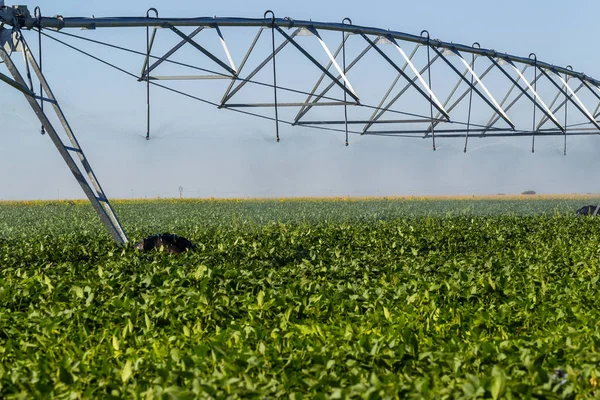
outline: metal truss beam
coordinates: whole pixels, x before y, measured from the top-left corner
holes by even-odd
[[[557,131],[543,132],[544,133],[527,131],[523,132],[507,131],[492,131],[492,133],[486,133],[484,137],[493,138],[508,138],[542,136],[559,136],[564,137],[565,133],[559,130],[555,130]],[[406,131],[391,131],[369,132],[368,135],[378,136],[399,137],[407,137],[422,138],[423,130],[410,132]],[[455,133],[450,130],[436,130],[436,137],[452,139],[461,138],[465,138],[469,132],[472,133],[478,131],[473,129],[467,130],[465,129]],[[590,132],[582,130],[571,132],[568,136],[574,135],[581,136],[598,136],[598,131]]]
[[[347,123],[350,124],[365,124],[369,123],[378,124],[393,124],[412,123],[416,123],[431,122],[431,119],[425,118],[423,119],[415,119],[393,120],[375,121],[367,120],[329,121],[302,121],[297,124],[301,126],[312,125],[339,125]],[[436,121],[445,122],[445,120],[433,120]]]
[[[228,80],[232,78],[228,76],[214,75],[177,75],[175,76],[150,76],[149,79],[150,81],[157,80],[172,80],[170,81],[177,80]]]
[[[277,104],[273,103],[250,103],[228,104],[222,107],[225,108],[252,108],[271,107],[275,107],[276,105],[280,107],[300,107],[305,106],[311,104],[306,102],[283,102],[285,103],[278,102]],[[356,103],[340,101],[338,102],[329,102],[319,103],[318,106],[334,106],[353,105]]]
[[[260,18],[256,19],[229,17],[167,18],[123,17],[88,18],[82,17],[43,17],[39,22],[40,28],[49,28],[58,30],[68,28],[92,29],[121,27],[125,28],[144,27],[193,27],[218,25],[222,27],[270,27],[272,23],[283,26],[290,25],[290,20],[282,18]],[[380,36],[391,37],[397,40],[416,43],[423,45],[429,45],[435,48],[449,49],[484,56],[502,56],[507,57],[513,62],[532,66],[536,65],[542,68],[552,69],[559,73],[569,76],[577,76],[599,86],[600,82],[583,74],[564,67],[559,67],[539,60],[535,61],[529,58],[504,53],[500,54],[494,50],[470,46],[427,38],[402,32],[350,24],[299,20],[293,20],[292,27],[322,30],[357,33],[374,36]],[[8,6],[0,12],[0,23],[13,27],[16,20],[21,28],[33,29],[39,23],[29,12],[18,19],[15,18],[15,11]]]

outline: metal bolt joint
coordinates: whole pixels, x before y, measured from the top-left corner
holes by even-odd
[[[19,28],[31,29],[35,27],[36,20],[31,14],[27,6],[23,5],[19,5],[10,7],[4,5],[4,1],[0,0],[0,23],[11,26]]]

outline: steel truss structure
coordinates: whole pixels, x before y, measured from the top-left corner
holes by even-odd
[[[426,30],[419,35],[355,25],[346,17],[340,24],[277,18],[270,10],[260,19],[238,18],[161,18],[154,7],[142,17],[87,18],[43,17],[38,7],[32,15],[27,6],[7,6],[0,0],[0,56],[9,74],[0,73],[0,80],[24,94],[42,125],[42,133],[47,132],[117,244],[127,243],[127,237],[80,146],[42,71],[42,36],[126,74],[146,84],[147,123],[146,140],[151,138],[151,88],[156,87],[217,107],[274,121],[276,141],[280,141],[280,125],[299,126],[344,133],[347,146],[350,134],[429,138],[436,150],[436,138],[464,138],[466,153],[469,137],[531,137],[534,152],[536,137],[564,136],[564,151],[566,155],[568,136],[600,134],[600,81],[567,67],[559,67],[537,59],[534,53],[524,57],[483,48],[477,43],[469,46],[432,39]],[[142,51],[65,32],[69,28],[92,30],[104,28],[146,28],[146,42]],[[107,47],[140,56],[143,61],[139,75],[64,40],[83,40],[86,45]],[[223,82],[222,91],[213,99],[201,97],[191,90],[192,81]],[[225,39],[225,33],[242,32],[252,41],[239,52],[235,52]],[[35,30],[39,38],[39,54],[36,60],[23,32]],[[64,130],[61,137],[48,118],[44,103],[50,104]],[[158,74],[168,66],[193,71],[197,74]],[[198,61],[182,62],[175,59],[184,50],[192,51]],[[157,52],[157,42],[167,36],[178,41]],[[20,70],[11,56],[15,53],[23,53],[23,65]],[[190,86],[182,89],[166,85],[175,81],[188,81]],[[215,31],[212,45],[199,40],[207,36],[203,31]],[[40,84],[37,93],[31,71]],[[251,98],[241,95],[251,86]]]

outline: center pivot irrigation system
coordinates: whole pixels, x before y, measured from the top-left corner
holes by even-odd
[[[567,150],[567,136],[599,134],[600,81],[567,67],[560,67],[538,60],[534,53],[522,57],[483,48],[477,43],[469,46],[432,39],[427,31],[414,35],[383,29],[355,25],[346,17],[341,24],[278,18],[269,10],[260,19],[211,17],[191,18],[162,18],[154,7],[141,17],[84,18],[80,17],[43,17],[38,6],[32,14],[26,6],[7,6],[0,0],[0,59],[8,74],[0,72],[0,80],[23,94],[42,124],[41,133],[49,135],[114,240],[120,245],[126,243],[128,239],[44,75],[42,67],[42,42],[65,45],[76,56],[89,57],[146,85],[147,123],[146,140],[151,138],[151,86],[215,107],[273,121],[276,141],[280,141],[280,125],[299,126],[344,134],[347,146],[350,134],[426,138],[436,150],[436,138],[463,138],[466,153],[469,137],[531,137],[534,152],[536,137],[564,136],[564,154]],[[90,38],[87,32],[76,35],[70,32],[74,27],[88,31],[110,28],[145,28],[146,36],[141,51]],[[142,64],[141,73],[129,72],[121,62],[127,56],[139,57]],[[121,54],[114,63],[98,53],[102,50]],[[62,125],[64,132],[56,130],[51,119]],[[54,115],[47,114],[46,102],[53,107]],[[159,71],[169,69],[176,72],[159,76]],[[234,38],[228,44],[225,39],[226,32]],[[193,71],[196,75],[183,75],[183,71]],[[14,56],[22,52],[22,61]]]

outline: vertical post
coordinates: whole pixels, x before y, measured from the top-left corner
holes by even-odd
[[[568,114],[568,97],[566,93],[565,94],[565,110],[564,141],[564,156],[568,155],[567,154],[567,138],[568,120],[567,122]],[[565,82],[568,82],[569,78],[565,73]],[[572,70],[572,66],[569,65],[566,67]],[[597,210],[595,210],[595,214],[597,214]]]
[[[147,127],[146,140],[149,140],[150,136],[150,96],[149,67],[149,63],[147,63],[146,71],[145,75],[146,85],[147,109]],[[147,41],[146,40],[147,48],[147,57],[149,58],[150,53],[149,36],[149,27],[146,27]]]
[[[421,37],[425,32],[427,40],[427,49],[428,67],[429,65],[428,72],[428,80],[430,91],[432,90],[431,79],[431,68],[430,45],[430,33],[426,30],[421,31]],[[432,141],[433,151],[436,151],[435,135],[435,131],[433,121],[434,118],[433,113],[433,101],[431,92],[429,93],[430,101],[430,118],[432,125],[431,124]]]
[[[344,110],[345,132],[345,146],[349,146],[348,133],[348,123],[347,100],[347,93],[344,89]],[[347,72],[346,67],[346,51],[345,47],[346,37],[344,32],[342,32],[342,45],[343,67],[343,72],[345,77]],[[347,20],[352,26],[352,20],[349,18],[345,18],[342,22],[344,24]],[[344,88],[346,88],[346,80],[344,80]]]
[[[534,96],[533,120],[532,141],[532,153],[536,152],[535,151],[535,142],[536,120],[537,96]],[[536,76],[537,72],[537,57],[535,53],[531,53],[529,56],[530,60],[532,57],[534,61],[534,77]],[[534,90],[537,94],[537,78],[534,82]]]
[[[150,120],[151,116],[150,99],[150,61],[150,53],[151,49],[149,28],[147,25],[146,30],[146,47],[147,51],[146,56],[146,69],[145,73],[147,102],[147,129],[146,140],[149,140],[150,136]],[[152,11],[156,14],[156,18],[158,18],[158,12],[155,8],[151,8],[147,10],[146,16],[148,19],[151,11]]]
[[[38,31],[38,41],[39,47],[38,56],[39,70],[43,73],[42,43],[41,12],[40,7],[35,7],[34,12],[34,17],[36,18],[36,22]],[[41,135],[45,135],[45,128],[42,124],[40,131]],[[40,104],[42,112],[44,111],[44,101],[40,100]],[[40,97],[43,92],[43,86],[40,81]]]
[[[466,133],[464,149],[464,153],[466,153],[467,152],[467,148],[470,130],[470,124],[471,120],[473,89],[474,81],[474,77],[475,76],[471,75],[471,84],[469,94],[468,118],[467,123],[467,129]],[[472,63],[471,67],[473,71],[475,70],[474,65],[476,56],[473,53],[472,58]],[[473,47],[477,46],[479,49],[481,45],[477,42],[475,42],[472,47]]]
[[[280,142],[279,129],[278,109],[277,90],[276,62],[275,34],[275,16],[272,10],[267,10],[264,14],[264,18],[267,19],[267,14],[271,14],[272,43],[272,56],[273,72],[273,76],[274,100],[275,122],[276,126],[276,138],[277,142]]]

